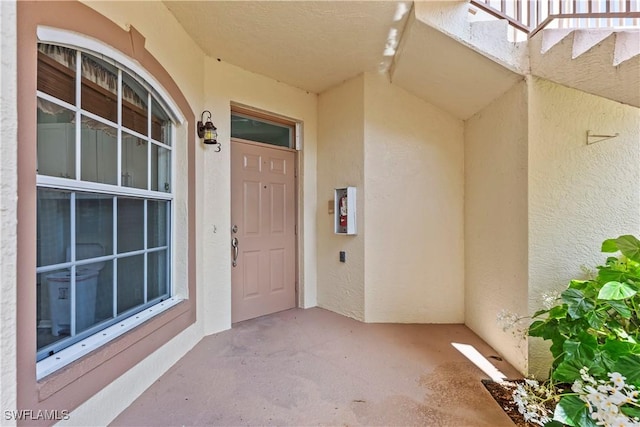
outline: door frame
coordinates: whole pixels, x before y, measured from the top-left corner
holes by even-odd
[[[301,238],[302,236],[300,224],[301,222],[301,214],[302,210],[299,201],[303,197],[299,193],[300,189],[301,163],[301,150],[294,148],[290,148],[254,141],[239,138],[231,137],[230,144],[244,144],[294,153],[294,163],[295,167],[294,178],[294,216],[295,220],[294,259],[294,275],[295,309],[303,306],[301,299],[302,298],[300,274],[300,266],[302,254],[300,250],[302,246]],[[232,237],[231,230],[232,224],[229,224],[229,243]],[[299,137],[297,135],[293,142],[297,144]],[[230,274],[232,268],[231,261],[229,264]],[[232,218],[231,211],[231,202],[230,205],[230,218]],[[230,290],[233,285],[232,281],[230,281]],[[296,134],[298,130],[297,121],[296,123]],[[230,178],[233,174],[230,168]],[[229,184],[232,189],[231,178]],[[233,167],[232,163],[229,168]]]

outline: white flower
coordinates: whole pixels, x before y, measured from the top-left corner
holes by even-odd
[[[617,372],[612,372],[614,373],[609,373],[608,375],[611,381],[617,389],[619,389],[625,386],[625,383],[626,377],[622,376],[621,374]]]
[[[533,379],[527,379],[529,378],[525,379],[525,382],[528,386],[533,387],[539,387],[539,383],[538,381]]]
[[[585,390],[588,394],[589,395],[595,395],[599,396],[600,395],[600,391],[592,386],[590,385],[586,385],[584,388],[584,392]]]
[[[547,310],[549,310],[553,307],[558,304],[558,300],[559,300],[561,296],[560,292],[553,290],[552,291],[544,292],[541,297],[543,307]]]
[[[518,411],[522,414],[525,421],[542,426],[550,421],[552,413],[545,407],[544,402],[550,394],[549,388],[539,384],[538,380],[526,379],[524,383],[518,384],[513,393],[513,401],[518,405]]]
[[[593,384],[597,384],[596,380],[590,375],[589,376],[588,368],[586,367],[584,367],[580,369],[580,372],[582,380],[588,383]]]
[[[585,402],[588,406],[591,418],[595,421],[597,425],[602,425],[607,427],[620,426],[640,426],[639,420],[630,418],[623,413],[620,409],[623,405],[637,401],[638,396],[638,392],[634,386],[625,384],[626,378],[619,373],[615,372],[608,374],[609,381],[601,380],[597,381],[588,374],[588,369],[584,366],[580,371],[582,381],[577,379],[572,386],[572,391],[577,394],[579,398]]]
[[[608,419],[607,420],[607,424],[605,425],[612,427],[636,427],[639,425],[638,424],[632,421],[627,417],[623,415],[617,415],[619,416],[612,417]]]
[[[498,323],[500,324],[505,332],[515,327],[520,321],[520,317],[516,314],[505,309],[503,309],[498,313],[497,318]]]
[[[609,395],[608,400],[612,402],[614,405],[619,406],[623,404],[628,402],[628,399],[626,395],[622,393],[618,390],[616,390]]]
[[[638,391],[636,390],[629,390],[625,392],[626,395],[628,400],[627,401],[628,403],[633,402],[637,402],[638,395]]]
[[[616,388],[608,384],[602,384],[598,386],[597,389],[600,393],[607,394],[614,391],[615,389]]]
[[[617,413],[618,413],[618,406],[608,398],[604,398],[599,404],[599,409],[603,410],[604,412]]]

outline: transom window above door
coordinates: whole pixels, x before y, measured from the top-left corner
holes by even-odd
[[[266,116],[260,113],[256,113],[246,110],[239,110],[232,107],[231,118],[231,137],[283,147],[290,148],[295,148],[296,134],[296,124],[291,121]]]

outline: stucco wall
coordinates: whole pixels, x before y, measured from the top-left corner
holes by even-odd
[[[17,240],[16,230],[17,218],[17,113],[16,109],[17,99],[16,20],[16,4],[12,1],[1,1],[0,6],[0,115],[2,122],[0,129],[0,182],[0,278],[0,350],[0,408],[7,409],[16,408],[16,310],[17,304],[15,284],[17,280],[16,273],[16,262]],[[15,424],[14,420],[2,420],[3,425]]]
[[[223,151],[216,153],[209,147],[203,147],[204,190],[203,205],[203,227],[200,242],[205,259],[215,259],[217,262],[203,262],[203,279],[205,283],[205,333],[213,333],[230,327],[231,289],[229,284],[231,279],[230,188],[230,111],[231,102],[237,103],[291,118],[303,122],[302,147],[298,195],[300,202],[299,225],[302,235],[301,259],[299,263],[300,271],[300,307],[311,307],[316,305],[316,275],[315,268],[316,246],[315,238],[316,172],[317,95],[287,85],[212,58],[206,58],[205,63],[205,108],[212,111]]]
[[[431,323],[464,323],[464,276],[463,205],[464,184],[463,159],[463,122],[392,84],[382,75],[366,73],[364,83],[364,104],[365,136],[364,153],[366,197],[365,202],[365,228],[367,232],[365,244],[365,321],[370,322]]]
[[[81,2],[97,11],[125,29],[134,26],[145,38],[145,47],[164,67],[179,85],[181,90],[196,112],[204,99],[203,85],[204,81],[204,70],[203,66],[204,56],[202,51],[178,23],[172,13],[160,2],[151,2],[140,0],[121,2],[107,1],[81,0]]]
[[[524,316],[528,314],[527,225],[527,126],[528,118],[526,85],[524,80],[465,122],[465,204],[464,208],[465,226],[465,323],[521,372],[526,372],[527,348],[526,340],[503,331],[497,320],[498,313],[505,310]]]
[[[214,333],[230,327],[231,294],[230,289],[230,181],[229,168],[230,102],[238,102],[304,121],[302,165],[299,194],[306,206],[301,212],[300,229],[304,236],[302,254],[307,263],[301,270],[301,306],[310,307],[316,305],[315,296],[315,218],[316,186],[315,182],[317,97],[311,94],[205,56],[160,2],[88,2],[89,5],[123,27],[133,25],[146,39],[146,47],[161,62],[183,91],[197,116],[206,108],[213,113],[213,121],[218,128],[222,151],[217,153],[199,142],[196,156],[197,254],[197,286],[198,302],[196,323],[74,411],[68,425],[105,425],[111,420],[206,334]],[[187,132],[195,132],[195,123],[187,123]]]
[[[317,204],[318,244],[318,305],[341,314],[360,320],[364,320],[364,238],[365,228],[363,207],[365,198],[364,177],[364,74],[318,95],[318,200]],[[328,202],[334,200],[334,189],[354,185],[357,189],[357,236],[334,235],[333,215],[328,213]],[[346,251],[346,263],[339,263],[339,251]]]
[[[316,305],[316,241],[316,170],[317,96],[212,59],[207,59],[195,43],[191,40],[161,2],[87,2],[89,6],[123,28],[135,27],[145,39],[145,47],[165,68],[188,100],[191,109],[198,114],[204,109],[212,110],[214,122],[218,125],[223,151],[218,154],[198,143],[196,153],[196,227],[198,239],[196,244],[197,288],[197,322],[74,410],[66,425],[106,425],[166,370],[206,334],[230,328],[229,173],[229,140],[230,102],[238,102],[303,121],[302,147],[298,195],[303,206],[299,213],[299,228],[301,236],[300,261],[300,306],[309,307]],[[2,202],[1,218],[2,272],[1,302],[0,309],[2,334],[1,349],[2,384],[0,399],[4,409],[16,408],[16,301],[15,294],[16,212],[16,144],[7,143],[16,140],[16,47],[15,2],[1,2],[0,7],[2,30],[2,113],[3,123],[0,155],[3,163],[0,195]],[[184,190],[186,186],[186,146],[177,146],[177,186]],[[179,245],[176,249],[176,277],[183,278],[186,273],[186,249]],[[176,199],[177,230],[184,230],[187,218],[186,203]],[[195,133],[195,123],[185,123],[178,131],[178,141],[186,141],[189,132]],[[184,283],[175,283],[180,292],[187,291]]]
[[[539,297],[547,290],[563,290],[570,279],[582,277],[581,266],[596,267],[607,257],[599,252],[602,240],[624,234],[640,234],[640,191],[637,184],[640,178],[640,147],[639,143],[640,110],[534,77],[529,83],[529,288],[529,312],[540,308]],[[530,372],[544,375],[549,361],[547,348],[541,341],[531,339],[530,344]],[[619,137],[591,145],[586,144],[587,129],[599,134],[620,133]]]
[[[86,2],[86,4],[125,29],[133,25],[145,38],[145,46],[169,73],[185,95],[194,111],[200,111],[203,100],[204,72],[204,55],[178,24],[175,19],[160,2],[137,2]],[[61,425],[87,426],[92,425],[106,425],[123,410],[141,393],[201,339],[203,332],[203,302],[199,301],[197,313],[198,321],[142,362],[95,395],[73,411],[68,421],[61,421]],[[175,284],[179,292],[186,292],[186,285],[180,280],[186,276],[186,249],[184,239],[179,236],[180,246],[177,250],[184,255],[175,257],[177,264],[173,267],[180,282]],[[186,200],[176,200],[176,229],[186,230]],[[175,146],[178,151],[176,167],[178,171],[187,169],[186,154],[186,147]],[[186,173],[176,173],[176,184],[182,193],[186,193]],[[187,141],[187,133],[193,131],[192,123],[186,123],[179,131],[178,141]],[[197,271],[197,293],[202,299],[203,290],[201,272]],[[197,216],[196,230],[201,229],[201,217]],[[196,162],[202,162],[198,159],[203,155],[198,151]],[[202,252],[198,246],[197,256]],[[202,263],[197,262],[198,270]],[[196,188],[197,193],[202,191]]]

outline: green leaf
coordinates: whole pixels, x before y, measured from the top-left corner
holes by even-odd
[[[636,417],[640,418],[640,408],[632,407],[624,405],[620,408],[622,413],[623,413],[629,417],[634,418],[632,417]]]
[[[565,360],[562,362],[553,370],[552,377],[559,382],[568,383],[572,383],[576,380],[581,379],[580,369],[586,366],[594,377],[598,377],[606,374],[607,369],[602,358],[598,357],[591,360],[581,359],[574,359]]]
[[[591,362],[594,358],[598,343],[595,337],[585,332],[574,339],[567,339],[562,346],[565,353],[565,360],[574,360],[582,362],[584,366]]]
[[[530,325],[528,334],[532,337],[539,337],[545,340],[551,340],[552,344],[550,350],[555,360],[555,364],[562,362],[562,356],[564,352],[563,345],[566,338],[562,335],[558,329],[558,320],[551,320],[549,321],[536,321]]]
[[[544,427],[563,427],[566,425],[562,423],[554,420],[552,420],[544,424]]]
[[[576,289],[582,291],[583,291],[589,287],[590,281],[588,280],[571,280],[569,284],[568,288],[572,289]]]
[[[616,240],[617,246],[621,253],[630,259],[640,263],[640,241],[635,237],[631,235],[625,235],[617,238]]]
[[[602,244],[601,252],[606,253],[610,253],[617,252],[618,250],[617,239],[606,239]]]
[[[620,373],[626,377],[626,382],[636,385],[636,386],[640,385],[640,354],[631,354],[620,357],[614,366],[615,371]]]
[[[626,276],[625,272],[613,269],[609,267],[601,267],[598,274],[598,278],[600,282],[605,283],[613,281],[617,281],[621,282],[625,280]]]
[[[610,305],[617,313],[621,316],[626,319],[629,319],[631,316],[631,310],[624,301],[606,301],[606,304]]]
[[[633,339],[627,332],[625,328],[620,325],[613,318],[613,321],[607,323],[607,327],[614,333],[617,338],[623,341],[630,341]]]
[[[591,418],[586,403],[576,396],[563,396],[556,406],[553,419],[564,424],[575,427],[595,427],[596,425],[595,421]]]
[[[532,323],[529,327],[528,331],[528,335],[534,337],[540,337],[545,339],[549,339],[548,334],[551,329],[548,325],[548,321],[538,320]]]
[[[556,320],[557,326],[558,331],[562,334],[568,337],[577,335],[581,331],[588,329],[589,327],[587,320],[583,318],[573,320],[569,315],[566,319]]]
[[[615,340],[607,340],[604,345],[601,346],[601,349],[607,353],[613,360],[617,360],[623,356],[634,354],[640,354],[640,344],[625,341]]]
[[[606,318],[606,313],[599,311],[591,311],[586,314],[585,317],[590,325],[593,329],[597,330],[601,329],[604,325]]]
[[[626,269],[629,276],[635,279],[639,279],[640,277],[640,263],[631,260],[627,260],[627,269]]]
[[[562,294],[562,299],[567,305],[567,309],[570,316],[575,319],[579,319],[587,313],[595,308],[594,303],[588,299],[586,299],[582,291],[575,289],[570,289],[565,290]]]
[[[584,365],[583,363],[572,360],[568,361],[564,360],[553,370],[552,377],[555,380],[559,382],[572,383],[576,380],[581,379],[581,375],[580,370]]]
[[[548,318],[551,319],[563,319],[566,317],[567,313],[567,309],[565,305],[564,304],[562,305],[556,306],[550,309],[548,314]]]
[[[615,371],[613,367],[615,363],[611,356],[607,351],[601,350],[601,346],[600,348],[596,353],[594,360],[594,366],[598,368],[595,369],[597,370],[601,368],[603,372],[611,372]]]
[[[638,293],[632,286],[627,283],[623,283],[615,281],[612,281],[605,284],[600,290],[598,295],[598,299],[605,300],[621,300],[632,297]]]
[[[543,309],[535,312],[531,317],[533,318],[537,318],[544,314],[545,314],[550,310],[545,309]]]
[[[620,260],[617,257],[613,256],[612,257],[608,257],[606,260],[606,264],[612,266],[616,266],[620,264]]]
[[[552,344],[550,348],[551,353],[554,358],[554,367],[556,366],[564,360],[564,354],[563,349],[566,338],[560,333],[557,333],[552,336]]]

